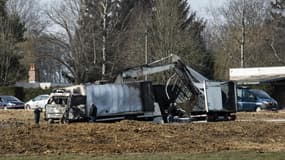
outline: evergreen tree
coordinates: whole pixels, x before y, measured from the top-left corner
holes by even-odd
[[[186,63],[206,76],[211,78],[211,55],[207,52],[204,41],[202,35],[205,26],[205,22],[197,17],[195,12],[192,12],[190,6],[186,0],[179,0],[175,1],[171,0],[156,0],[155,5],[156,10],[154,13],[154,22],[153,26],[154,31],[153,40],[154,48],[153,50],[158,53],[157,57],[163,57],[167,56],[171,54],[176,54],[180,56]]]
[[[187,0],[180,0],[179,13],[180,11],[181,18],[183,22],[181,26],[181,30],[185,30],[188,36],[190,42],[185,48],[183,51],[183,55],[184,55],[189,58],[188,61],[190,65],[198,70],[204,75],[209,78],[212,78],[213,74],[213,58],[210,52],[206,49],[206,45],[203,37],[202,34],[205,28],[206,24],[206,22],[201,19],[202,18],[197,17],[196,12],[191,12],[191,8]]]
[[[0,71],[0,81],[1,85],[5,85],[13,83],[17,81],[17,80],[21,80],[26,79],[26,71],[24,66],[20,64],[20,59],[23,58],[20,51],[16,44],[24,40],[23,35],[25,31],[24,23],[21,22],[19,16],[15,15],[8,15],[6,11],[6,6],[5,8],[6,1],[4,0],[0,0],[0,7],[1,11],[0,20]]]

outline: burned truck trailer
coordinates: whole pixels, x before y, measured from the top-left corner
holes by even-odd
[[[164,120],[166,120],[166,116],[170,115],[169,110],[171,104],[179,104],[179,109],[181,108],[189,115],[192,120],[200,120],[204,119],[209,121],[226,120],[233,120],[236,118],[235,114],[237,110],[236,107],[236,96],[235,83],[231,81],[215,81],[209,80],[190,67],[185,65],[179,57],[175,55],[171,55],[149,64],[127,69],[118,74],[115,80],[115,83],[125,83],[144,76],[168,71],[172,76],[169,77],[165,85],[159,86],[154,86],[154,93],[155,99],[159,104]],[[171,62],[167,61],[169,58]],[[166,61],[166,63],[162,62]]]
[[[158,106],[156,106],[154,101],[151,89],[152,87],[152,83],[148,81],[141,82],[134,82],[122,84],[109,84],[97,85],[93,84],[73,86],[64,88],[62,93],[57,93],[51,94],[51,98],[62,97],[69,99],[66,105],[64,104],[46,104],[46,120],[60,120],[64,122],[68,121],[85,120],[92,120],[92,117],[96,117],[96,121],[111,121],[125,119],[151,120],[155,119],[161,119],[161,114],[159,110]],[[77,101],[77,105],[72,104],[72,99],[78,95],[85,97],[80,104]],[[96,110],[96,115],[94,115],[94,110]],[[84,106],[82,110],[82,105]]]

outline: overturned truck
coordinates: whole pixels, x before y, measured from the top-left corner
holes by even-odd
[[[179,57],[172,55],[147,65],[126,69],[116,76],[114,83],[106,84],[91,84],[74,86],[68,87],[51,94],[51,98],[45,108],[45,119],[49,121],[59,120],[62,122],[67,122],[80,120],[105,121],[109,121],[125,119],[148,120],[153,120],[159,122],[187,121],[200,120],[212,121],[223,120],[234,120],[236,111],[236,98],[235,83],[230,81],[225,81],[221,82],[209,80],[182,62]],[[139,77],[145,76],[166,71],[170,71],[173,73],[165,84],[157,84],[153,85],[151,81],[138,81]],[[53,99],[64,99],[56,103],[52,103]],[[167,59],[171,59],[165,64],[160,64]]]

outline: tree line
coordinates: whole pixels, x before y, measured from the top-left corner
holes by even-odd
[[[110,80],[121,70],[151,62],[173,54],[180,56],[184,62],[210,79],[228,79],[228,69],[235,67],[284,66],[285,58],[285,53],[281,53],[283,49],[284,23],[284,15],[285,0],[270,2],[263,0],[231,0],[219,9],[210,10],[212,17],[207,21],[196,14],[187,0],[67,0],[57,1],[47,10],[42,10],[34,0],[0,0],[0,20],[1,24],[0,31],[0,76],[2,84],[7,84],[26,79],[28,64],[35,63],[39,71],[41,80],[60,83],[70,82],[75,83],[93,82],[97,80]],[[170,75],[161,74],[150,78],[161,83]]]
[[[214,19],[211,24],[209,32],[206,34],[208,38],[207,42],[209,48],[215,57],[214,73],[214,77],[218,79],[228,79],[229,68],[248,67],[257,67],[280,66],[284,65],[285,59],[285,54],[283,51],[285,46],[284,41],[285,32],[284,27],[285,23],[284,14],[285,1],[283,0],[272,1],[262,0],[231,0],[224,7],[212,12],[213,18]]]

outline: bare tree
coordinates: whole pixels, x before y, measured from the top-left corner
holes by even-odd
[[[86,0],[74,0],[68,1],[66,0],[61,3],[58,8],[54,8],[48,14],[49,19],[58,26],[64,34],[52,34],[49,41],[63,47],[66,53],[60,57],[48,55],[55,58],[65,66],[70,76],[78,83],[92,81],[98,79],[100,73],[100,79],[104,79],[119,69],[140,64],[145,63],[145,54],[146,49],[150,53],[148,57],[150,61],[167,56],[172,53],[190,57],[189,51],[193,56],[191,61],[199,65],[204,63],[202,61],[203,54],[197,54],[205,51],[201,47],[203,44],[201,35],[204,25],[202,21],[196,19],[196,15],[191,13],[188,17],[189,7],[186,0],[173,1],[167,0],[166,2],[159,0],[155,7],[152,0],[133,1],[127,0],[100,0],[96,1]]]
[[[97,45],[95,50],[99,56],[97,58],[102,65],[101,67],[102,79],[104,79],[112,74],[116,62],[115,58],[116,54],[115,51],[118,47],[120,45],[119,38],[121,34],[120,34],[124,27],[125,21],[128,17],[129,7],[127,10],[125,4],[124,6],[125,1],[113,0],[100,0],[96,1],[88,0],[84,0],[82,1],[85,6],[86,14],[82,14],[82,20],[85,24],[82,29],[82,30],[86,29],[86,24],[89,24],[92,29],[94,34],[97,38],[94,39]],[[130,2],[133,3],[135,2]]]
[[[45,53],[49,50],[48,54],[52,54],[55,50],[50,48],[54,45],[47,42],[42,44],[42,42],[45,36],[44,33],[46,28],[49,27],[49,24],[45,17],[45,10],[42,10],[42,5],[38,1],[30,0],[8,0],[7,5],[8,15],[17,15],[20,17],[20,21],[25,24],[25,28],[27,29],[25,33],[25,40],[16,45],[20,48],[24,55],[24,57],[21,62],[27,67],[31,64],[35,64],[40,76],[39,77],[38,81],[63,82],[63,80],[59,78],[58,74],[57,74],[60,70],[57,63],[52,59],[44,58],[43,53]],[[49,48],[43,47],[49,45]]]
[[[221,79],[228,79],[228,72],[229,68],[242,66],[243,67],[260,66],[264,66],[266,62],[270,63],[271,59],[264,55],[268,54],[268,46],[266,40],[268,36],[268,33],[266,25],[266,20],[270,17],[269,14],[270,13],[268,1],[262,0],[251,0],[245,1],[235,0],[231,0],[224,6],[212,12],[213,18],[212,16],[213,21],[210,23],[211,31],[211,37],[213,37],[210,42],[208,41],[210,48],[216,53],[215,64],[215,77]]]
[[[44,11],[42,10],[38,1],[32,0],[8,0],[7,3],[7,9],[9,14],[12,15],[17,15],[20,17],[21,21],[25,23],[25,27],[26,27],[29,35],[38,35],[48,26],[48,22],[43,19],[43,17]]]
[[[116,27],[118,28],[119,14],[119,1],[103,0],[98,1],[78,0],[70,0],[72,1],[65,0],[60,4],[58,8],[53,8],[47,14],[50,20],[59,27],[64,34],[59,33],[50,35],[53,37],[50,41],[64,48],[66,52],[61,58],[55,58],[67,68],[69,76],[73,78],[76,83],[98,80],[101,74],[101,79],[105,78],[107,72],[111,72],[113,67],[107,67],[115,65],[111,61],[114,54],[113,49],[116,45],[117,34]],[[101,68],[101,73],[99,71]]]
[[[90,34],[88,33],[84,33],[80,32],[78,23],[79,19],[79,14],[81,10],[81,3],[77,0],[64,0],[56,7],[52,7],[50,11],[46,14],[52,22],[57,27],[59,31],[51,33],[48,39],[49,43],[52,43],[60,47],[64,50],[63,55],[59,56],[52,54],[47,54],[44,56],[49,57],[54,59],[63,65],[66,71],[65,76],[69,77],[73,79],[75,83],[78,83],[86,80],[86,74],[89,69],[89,58],[86,52],[84,52],[85,47],[84,40],[84,34]]]
[[[268,31],[269,35],[268,39],[268,43],[271,49],[274,56],[277,60],[279,64],[284,65],[285,63],[285,54],[283,53],[284,47],[284,40],[285,32],[284,28],[285,22],[284,9],[285,11],[285,1],[283,0],[277,0],[273,2],[271,2],[272,11],[271,9],[271,19],[268,20]]]
[[[167,0],[157,0],[156,3],[155,23],[154,25],[156,26],[155,37],[158,39],[154,42],[158,43],[156,45],[157,49],[156,50],[156,57],[165,57],[171,54],[176,54],[178,53],[180,49],[178,45],[182,43],[181,34],[181,26],[183,21],[181,21],[180,16],[178,11],[179,1]]]

